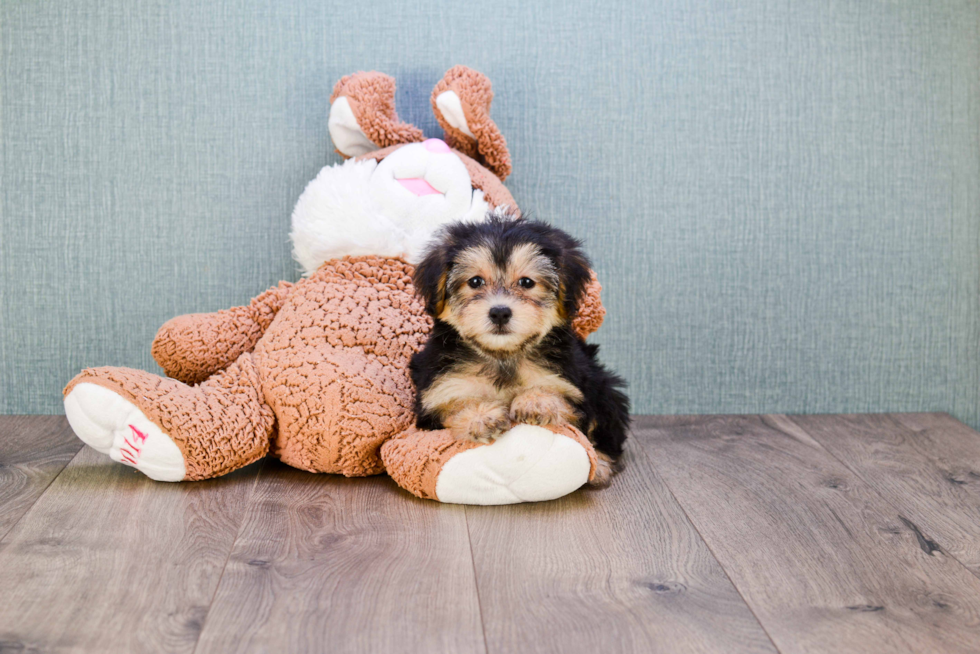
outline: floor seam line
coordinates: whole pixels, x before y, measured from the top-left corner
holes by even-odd
[[[203,619],[195,644],[191,654],[196,654],[202,637],[206,628],[207,621],[214,606],[214,602],[221,585],[228,563],[243,529],[259,479],[266,466],[266,461],[264,460],[262,465],[257,472],[252,484],[239,526],[236,531],[235,537],[230,546],[209,603],[207,612]]]
[[[644,447],[643,453],[651,468],[655,472],[674,501],[680,509],[688,522],[695,531],[738,595],[777,652],[782,654],[783,650],[778,645],[752,606],[748,601],[716,554],[689,514],[687,510],[676,495],[664,475],[660,473],[654,461],[656,457],[648,456]],[[634,442],[642,439],[634,438]]]
[[[465,506],[463,507],[464,517],[464,523],[466,527],[467,537],[469,549],[475,589],[481,625],[481,631],[483,638],[485,654],[490,654],[486,633],[486,625],[482,607],[482,600],[480,594],[478,576],[475,561],[468,517],[469,509]]]

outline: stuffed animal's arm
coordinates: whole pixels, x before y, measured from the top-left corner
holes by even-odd
[[[586,287],[579,304],[576,316],[572,323],[573,330],[583,339],[598,330],[604,319],[606,312],[601,300],[601,286],[593,270],[591,280]]]
[[[168,376],[188,384],[195,384],[205,380],[216,372],[224,369],[244,353],[252,350],[272,321],[295,285],[282,281],[277,287],[273,287],[255,298],[247,305],[211,313],[189,314],[175,317],[167,322],[159,329],[152,346],[151,354]]]

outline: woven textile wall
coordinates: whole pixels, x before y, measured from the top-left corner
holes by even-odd
[[[438,136],[427,99],[434,83],[455,63],[485,71],[495,86],[494,118],[508,139],[515,164],[509,186],[523,207],[585,238],[605,287],[608,321],[596,336],[607,362],[628,377],[637,413],[944,410],[976,427],[980,420],[980,3],[949,0],[739,2],[663,0],[644,2],[324,2],[320,0],[121,0],[41,2],[0,2],[0,176],[0,413],[61,412],[60,388],[82,367],[111,364],[158,370],[148,351],[157,326],[175,314],[215,310],[243,303],[279,280],[297,278],[287,237],[291,205],[321,166],[338,161],[327,135],[327,98],[336,79],[355,70],[380,70],[396,76],[401,116]]]

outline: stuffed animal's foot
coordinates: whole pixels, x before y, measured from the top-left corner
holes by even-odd
[[[442,469],[436,487],[436,494],[442,502],[470,504],[502,504],[555,499],[573,491],[586,483],[590,474],[590,460],[584,447],[572,439],[542,427],[527,425],[517,425],[490,445],[475,448],[454,456]]]
[[[382,448],[382,455],[387,471],[400,486],[420,497],[451,503],[492,505],[549,500],[568,494],[585,484],[594,474],[596,457],[593,447],[581,433],[569,426],[542,427],[523,424],[514,427],[487,446],[455,440],[449,430],[427,431],[412,429],[387,442]]]
[[[134,467],[152,479],[160,481],[181,481],[185,476],[185,462],[180,450],[170,437],[145,416],[136,406],[116,393],[100,385],[89,383],[78,383],[64,399],[66,416],[73,430],[80,439],[94,449],[109,456],[112,460]]]
[[[111,367],[88,368],[69,382],[64,391],[66,414],[76,434],[95,449],[108,455],[114,460],[135,467],[153,479],[169,481],[209,479],[238,469],[264,456],[268,451],[275,418],[271,408],[264,402],[259,388],[257,370],[250,353],[245,353],[225,369],[198,385],[192,386],[140,370]]]

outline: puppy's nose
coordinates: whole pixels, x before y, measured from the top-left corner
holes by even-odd
[[[512,316],[512,311],[510,307],[504,306],[493,306],[489,311],[489,319],[497,326],[502,326],[506,324]]]

